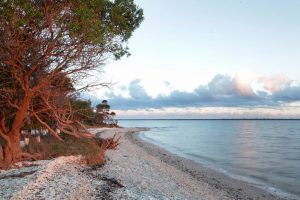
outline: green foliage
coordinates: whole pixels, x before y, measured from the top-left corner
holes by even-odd
[[[111,53],[118,59],[125,55],[129,55],[128,49],[126,43],[131,36],[133,31],[139,26],[143,19],[143,11],[135,5],[133,0],[68,0],[64,1],[53,1],[47,8],[55,15],[53,23],[56,24],[57,29],[68,29],[69,37],[75,39],[84,39],[86,44],[95,45],[106,49],[106,51]],[[44,13],[46,1],[36,0],[2,0],[0,3],[0,29],[7,25],[8,21],[10,28],[20,30],[31,29],[42,30],[50,23]]]
[[[100,70],[104,63],[112,57],[119,59],[125,55],[129,55],[127,43],[133,32],[139,26],[143,19],[143,11],[131,0],[0,0],[0,85],[1,97],[0,102],[1,140],[6,140],[5,163],[11,164],[21,158],[18,152],[19,144],[16,139],[20,134],[19,129],[23,126],[27,118],[32,118],[32,126],[47,128],[57,127],[66,133],[82,137],[82,132],[77,127],[82,122],[86,122],[91,118],[92,112],[90,103],[72,101],[71,97],[76,92],[76,86],[80,86],[80,91],[96,85],[107,85],[99,83],[88,83],[87,76],[95,70]],[[58,138],[53,129],[51,133]],[[74,114],[70,105],[76,112]],[[15,147],[16,151],[12,151]]]
[[[111,127],[118,127],[117,123],[119,122],[113,118],[117,115],[116,114],[115,112],[110,112],[110,105],[109,105],[107,100],[103,100],[102,103],[98,104],[97,104],[96,108],[95,119],[95,123],[102,126]]]
[[[88,101],[74,98],[71,99],[71,104],[74,111],[74,118],[81,121],[82,122],[86,124],[92,125],[94,120],[94,114],[93,109],[91,105],[91,101],[89,99]]]
[[[110,105],[106,104],[97,104],[96,108],[99,110],[108,109],[109,110],[110,109]]]

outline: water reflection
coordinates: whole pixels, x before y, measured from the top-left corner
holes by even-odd
[[[300,121],[294,120],[139,120],[137,121],[127,121],[127,124],[121,121],[121,125],[129,127],[137,126],[146,127],[157,127],[146,133],[147,138],[170,151],[202,163],[207,163],[235,174],[245,176],[266,184],[300,196],[300,133]]]
[[[238,134],[236,138],[238,151],[236,151],[240,159],[233,159],[237,161],[237,165],[247,168],[256,168],[258,160],[259,152],[256,150],[260,148],[259,138],[256,132],[255,122],[252,120],[244,120],[237,124],[237,126]]]

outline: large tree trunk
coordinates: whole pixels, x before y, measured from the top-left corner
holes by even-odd
[[[16,162],[20,161],[21,159],[21,154],[22,152],[20,146],[20,130],[23,125],[25,117],[26,119],[27,110],[28,110],[31,97],[31,95],[25,95],[21,104],[17,112],[15,117],[11,128],[4,139],[5,139],[5,143],[3,147],[3,160],[0,164],[0,168],[5,168],[11,165]]]
[[[9,138],[3,148],[3,159],[0,164],[0,168],[6,168],[13,164],[14,163],[20,161],[21,157],[20,138],[19,140],[20,135],[19,134],[15,134],[11,133],[7,136],[9,136]]]
[[[12,133],[10,139],[10,143],[7,143],[4,148],[4,161],[9,163],[13,163],[17,161],[19,161],[20,157],[21,150],[20,145],[20,135],[15,133]]]
[[[0,161],[1,163],[4,159],[3,154],[3,148],[1,144],[0,145]]]

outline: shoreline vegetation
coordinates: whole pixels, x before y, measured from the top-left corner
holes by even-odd
[[[104,81],[100,76],[105,64],[112,60],[118,60],[125,56],[129,56],[128,41],[144,19],[143,10],[136,5],[134,0],[118,1],[93,0],[79,1],[33,1],[0,1],[0,117],[0,169],[7,169],[20,161],[38,159],[38,155],[32,155],[23,151],[20,142],[24,136],[24,142],[27,146],[30,135],[50,134],[59,141],[63,140],[59,133],[67,134],[79,138],[87,138],[91,136],[84,125],[90,123],[95,113],[96,122],[105,122],[107,116],[110,124],[118,124],[113,120],[114,112],[108,113],[110,107],[105,99],[96,109],[92,107],[90,101],[82,101],[78,98],[82,93],[94,88],[112,86],[111,82]],[[101,110],[106,113],[97,113]],[[41,137],[37,136],[38,142]]]
[[[119,144],[120,137],[114,136],[110,138],[103,139],[90,133],[89,128],[119,128],[118,121],[114,117],[116,113],[110,111],[110,106],[107,100],[103,100],[100,104],[97,105],[94,112],[90,100],[72,99],[72,107],[73,107],[78,119],[81,121],[82,127],[79,131],[87,132],[84,136],[69,133],[68,131],[64,132],[57,128],[56,133],[59,138],[59,140],[50,133],[48,129],[44,129],[36,123],[30,121],[22,128],[20,136],[20,151],[27,156],[17,161],[21,162],[53,159],[62,156],[76,156],[80,155],[83,156],[83,160],[90,166],[103,165],[105,157],[105,151],[108,149],[115,149]],[[14,163],[5,163],[5,153],[3,150],[6,145],[2,143],[0,137],[0,169],[6,170],[9,169],[15,165]]]
[[[1,199],[28,199],[41,198],[50,199],[54,198],[67,199],[104,199],[275,199],[298,199],[295,197],[279,196],[280,194],[272,193],[257,187],[250,183],[244,181],[231,178],[226,175],[201,165],[192,161],[175,155],[153,144],[151,144],[139,138],[138,133],[147,130],[146,128],[91,128],[90,131],[98,138],[106,139],[111,138],[116,134],[121,135],[120,144],[114,151],[107,150],[105,153],[106,160],[104,165],[100,166],[87,166],[86,162],[83,162],[82,156],[63,156],[50,160],[43,160],[24,163],[22,168],[17,168],[4,171],[0,171],[0,185],[1,189],[0,196]]]

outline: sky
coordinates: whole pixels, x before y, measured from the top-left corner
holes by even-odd
[[[110,90],[104,89],[95,90],[84,96],[91,99],[95,105],[103,99],[107,99],[119,118],[300,118],[300,1],[296,0],[207,0],[188,0],[184,1],[176,0],[136,0],[135,2],[144,10],[145,20],[134,33],[128,44],[132,56],[118,61],[110,61],[104,68],[104,72],[101,76],[101,80],[108,80],[115,83]]]

